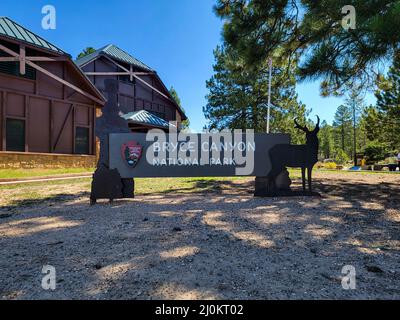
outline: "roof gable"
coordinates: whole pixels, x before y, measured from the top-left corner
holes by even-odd
[[[81,67],[103,54],[109,57],[114,59],[134,66],[147,71],[151,72],[155,71],[148,66],[134,57],[129,54],[116,46],[111,44],[103,47],[90,54],[83,57],[75,61],[77,65]]]
[[[58,54],[67,55],[64,51],[60,49],[56,46],[34,33],[7,17],[0,17],[0,35],[20,41],[24,42],[39,48],[54,52]]]
[[[83,95],[101,105],[105,104],[106,100],[99,90],[94,85],[78,66],[71,60],[71,56],[49,42],[25,28],[15,22],[7,17],[0,17],[0,37],[4,37],[4,42],[10,43],[15,42],[20,46],[26,44],[33,50],[43,49],[48,52],[51,52],[58,55],[58,58],[61,54],[61,61],[72,67],[74,71],[78,73],[81,78],[85,83],[93,94],[86,92],[79,87],[65,80],[64,76],[60,77],[48,70],[39,62],[46,57],[35,57],[40,59],[32,62],[30,57],[26,57],[26,64],[43,73],[47,76],[73,89],[77,92]],[[4,51],[9,55],[19,58],[19,53],[11,49],[4,47],[0,52]]]
[[[149,72],[153,74],[151,75],[159,82],[163,89],[163,90],[173,104],[174,104],[181,115],[183,120],[187,119],[187,117],[182,109],[176,102],[155,70],[151,69],[151,68],[135,58],[116,46],[111,44],[109,44],[99,49],[92,53],[81,58],[76,60],[75,62],[78,67],[82,68],[89,63],[104,55],[111,59],[123,62],[134,66]]]

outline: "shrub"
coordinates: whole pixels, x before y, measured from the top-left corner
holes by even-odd
[[[327,169],[336,169],[337,167],[336,163],[334,162],[328,162],[324,164],[324,168]]]
[[[397,157],[388,157],[386,158],[379,163],[383,164],[393,164],[397,163]]]
[[[339,148],[336,152],[335,158],[336,162],[340,164],[344,164],[349,161],[349,157],[348,156],[345,152],[344,150],[340,149]]]
[[[376,141],[370,141],[365,148],[365,154],[367,158],[368,162],[377,162],[385,159],[386,156],[388,152],[388,146],[387,144]]]

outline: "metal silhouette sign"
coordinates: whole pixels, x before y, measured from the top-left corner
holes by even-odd
[[[317,115],[317,123],[314,130],[309,130],[306,125],[302,126],[298,123],[296,119],[294,120],[296,128],[303,131],[306,135],[306,145],[298,145],[282,144],[274,146],[269,152],[272,166],[271,170],[268,176],[269,180],[269,189],[271,190],[265,192],[266,194],[271,193],[279,193],[279,188],[276,187],[276,179],[287,167],[296,168],[301,168],[302,174],[302,178],[303,192],[306,192],[306,169],[307,171],[308,193],[312,195],[312,170],[318,159],[318,155],[319,143],[318,136],[320,120]]]
[[[107,102],[103,108],[101,117],[96,119],[96,135],[100,141],[100,151],[99,160],[97,164],[97,168],[93,176],[90,200],[91,204],[95,204],[98,199],[106,198],[111,200],[121,198],[130,198],[134,197],[134,179],[122,179],[118,170],[110,170],[109,163],[109,134],[114,133],[128,133],[130,130],[127,121],[119,116],[119,111],[117,99],[118,89],[118,83],[116,80],[108,79],[105,82],[105,87]]]

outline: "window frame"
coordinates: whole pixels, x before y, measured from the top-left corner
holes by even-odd
[[[5,120],[5,151],[8,152],[27,152],[27,122],[25,118],[13,117],[6,117]],[[12,121],[18,121],[22,123],[23,123],[23,148],[20,149],[22,150],[10,150],[9,147],[7,130],[8,126],[7,124],[9,120]]]
[[[90,141],[91,137],[90,135],[91,133],[90,126],[78,125],[76,127],[75,125],[74,140],[74,154],[79,155],[91,155],[91,145]],[[87,153],[78,152],[77,149],[78,144],[77,142],[78,137],[78,133],[77,135],[79,129],[84,129],[87,133]]]

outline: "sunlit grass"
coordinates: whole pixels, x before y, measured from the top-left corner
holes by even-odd
[[[46,176],[50,176],[64,174],[74,174],[92,172],[94,171],[94,168],[69,168],[64,169],[0,169],[0,179],[12,179],[29,178]]]

